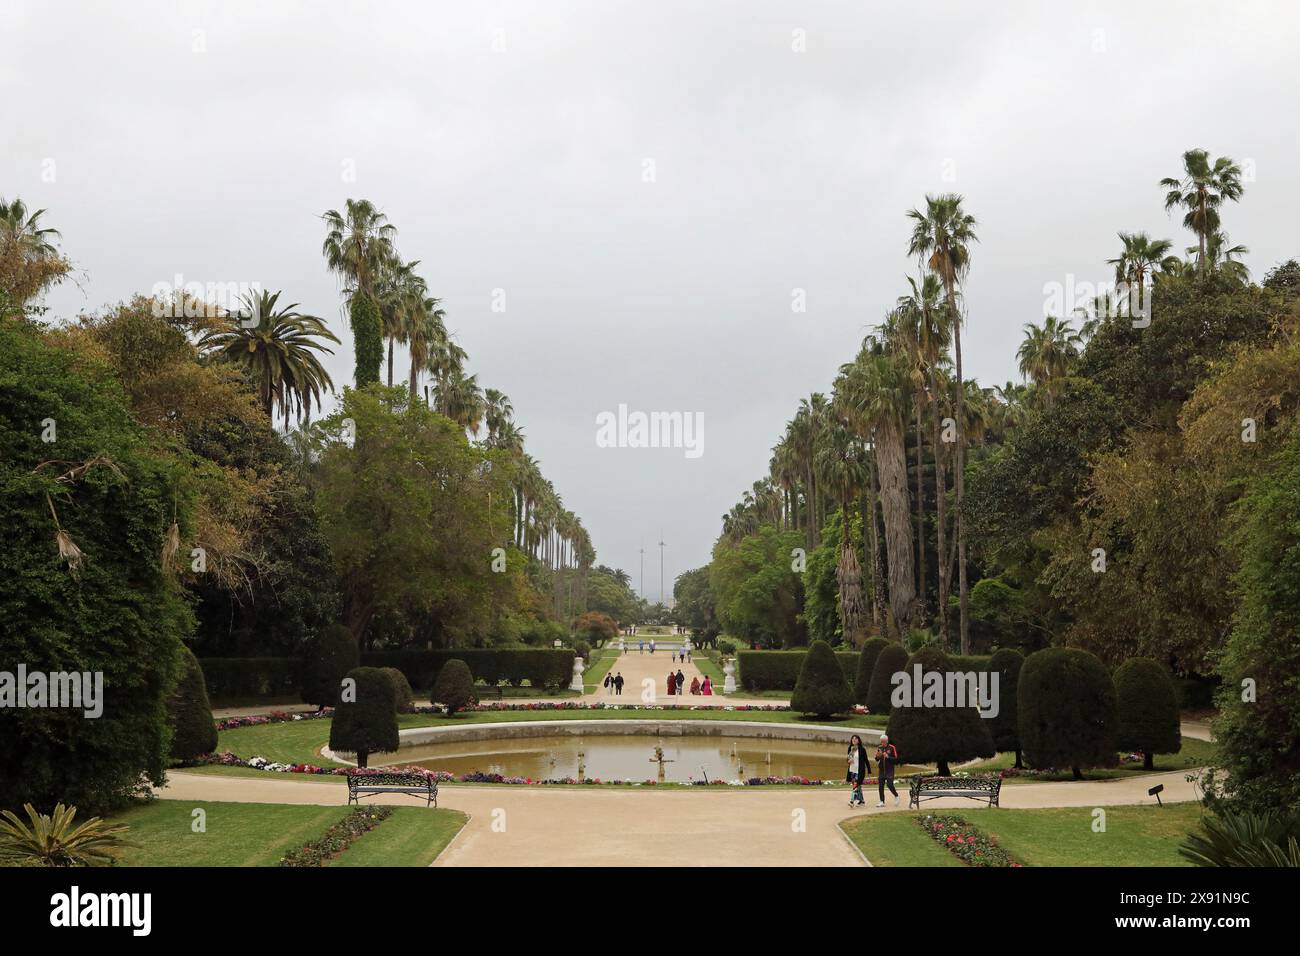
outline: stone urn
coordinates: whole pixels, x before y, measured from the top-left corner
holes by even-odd
[[[735,677],[735,659],[728,659],[723,662],[724,680],[723,694],[734,694],[737,689]]]
[[[575,655],[573,668],[573,672],[570,688],[580,693],[584,692],[583,674],[585,669],[585,663],[583,659],[580,655]]]

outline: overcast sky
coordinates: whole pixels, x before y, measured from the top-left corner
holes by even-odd
[[[0,8],[0,195],[45,208],[80,274],[47,300],[56,316],[100,307],[183,274],[187,281],[259,283],[329,320],[344,344],[327,366],[340,386],[351,379],[351,341],[320,252],[322,211],[365,196],[390,214],[404,258],[418,259],[481,383],[507,392],[545,473],[590,531],[600,560],[640,576],[639,548],[646,546],[645,593],[659,598],[659,537],[666,541],[666,580],[707,561],[722,515],[767,468],[771,448],[801,396],[823,389],[906,285],[907,211],[929,192],[959,191],[980,225],[969,281],[965,370],[988,385],[1011,380],[1023,323],[1042,319],[1045,284],[1107,280],[1119,230],[1146,230],[1184,246],[1193,240],[1163,209],[1159,178],[1179,173],[1181,151],[1198,146],[1248,164],[1246,197],[1222,216],[1255,276],[1300,251],[1297,187],[1300,9],[1294,3],[1049,3],[613,2],[382,3],[6,2]],[[689,459],[682,449],[597,448],[596,415],[618,408],[703,414],[704,454]],[[806,312],[792,310],[794,289],[805,290]],[[492,311],[495,289],[504,290],[505,312]]]

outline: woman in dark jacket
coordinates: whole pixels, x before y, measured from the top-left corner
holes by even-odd
[[[866,750],[859,735],[854,734],[849,742],[847,762],[848,766],[846,782],[850,783],[851,789],[849,805],[865,806],[865,802],[862,792],[862,785],[870,768]]]

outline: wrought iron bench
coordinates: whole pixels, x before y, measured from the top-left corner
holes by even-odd
[[[1000,777],[961,777],[921,776],[910,777],[910,793],[909,808],[919,808],[920,801],[945,797],[962,797],[979,800],[987,800],[989,807],[998,806],[1000,788],[1002,781]]]
[[[347,777],[349,796],[348,804],[359,803],[360,797],[385,793],[396,793],[420,795],[426,795],[426,806],[437,807],[438,782],[433,776],[427,775],[397,772],[372,774],[350,773]]]

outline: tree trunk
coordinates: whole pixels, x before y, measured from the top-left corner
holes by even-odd
[[[933,451],[935,462],[936,516],[938,580],[938,609],[941,639],[946,648],[950,638],[948,624],[948,599],[950,587],[947,569],[947,505],[941,418],[941,404],[932,369],[930,375],[930,390],[934,401],[933,424]]]
[[[860,509],[864,540],[864,549],[870,548],[870,555],[864,554],[864,567],[870,567],[871,579],[871,614],[873,629],[879,634],[884,634],[882,602],[883,583],[879,558],[879,546],[875,512],[876,483],[874,462],[869,467],[869,495],[864,491],[860,498]]]
[[[843,505],[840,510],[845,517],[839,564],[837,570],[837,580],[841,602],[841,615],[844,640],[855,648],[860,646],[862,610],[862,594],[860,570],[850,535],[850,523],[847,519],[847,505]]]
[[[394,338],[391,334],[388,341],[387,362],[387,383],[390,388],[394,383]]]
[[[1082,780],[1083,776],[1079,767],[1074,765],[1072,768],[1073,779],[1077,781],[1078,780]]]
[[[1014,767],[1017,769],[1023,769],[1022,752],[1018,747],[1015,751],[1015,760]]]
[[[966,561],[966,533],[964,511],[964,453],[965,449],[964,396],[964,385],[960,328],[961,320],[958,314],[951,281],[946,281],[949,303],[952,314],[957,397],[956,408],[957,443],[955,460],[956,516],[958,551],[959,619],[960,653],[968,656],[970,652],[969,629],[969,598]]]
[[[1144,770],[1150,771],[1154,771],[1154,755],[1150,752],[1144,753]]]
[[[357,756],[357,768],[368,768],[368,751],[363,749],[357,751],[356,758]]]
[[[917,572],[917,599],[918,626],[924,627],[927,622],[927,570],[924,528],[925,515],[923,489],[923,441],[921,408],[918,402],[915,406],[915,425],[916,447],[915,457],[917,510],[916,514]]]
[[[951,776],[951,772],[947,760],[938,760],[936,769],[939,776]]]
[[[894,418],[886,418],[876,429],[876,446],[880,472],[882,513],[885,525],[889,602],[897,639],[902,641],[910,630],[915,593],[914,565],[911,531],[911,511],[907,481],[905,445],[902,427]]]

